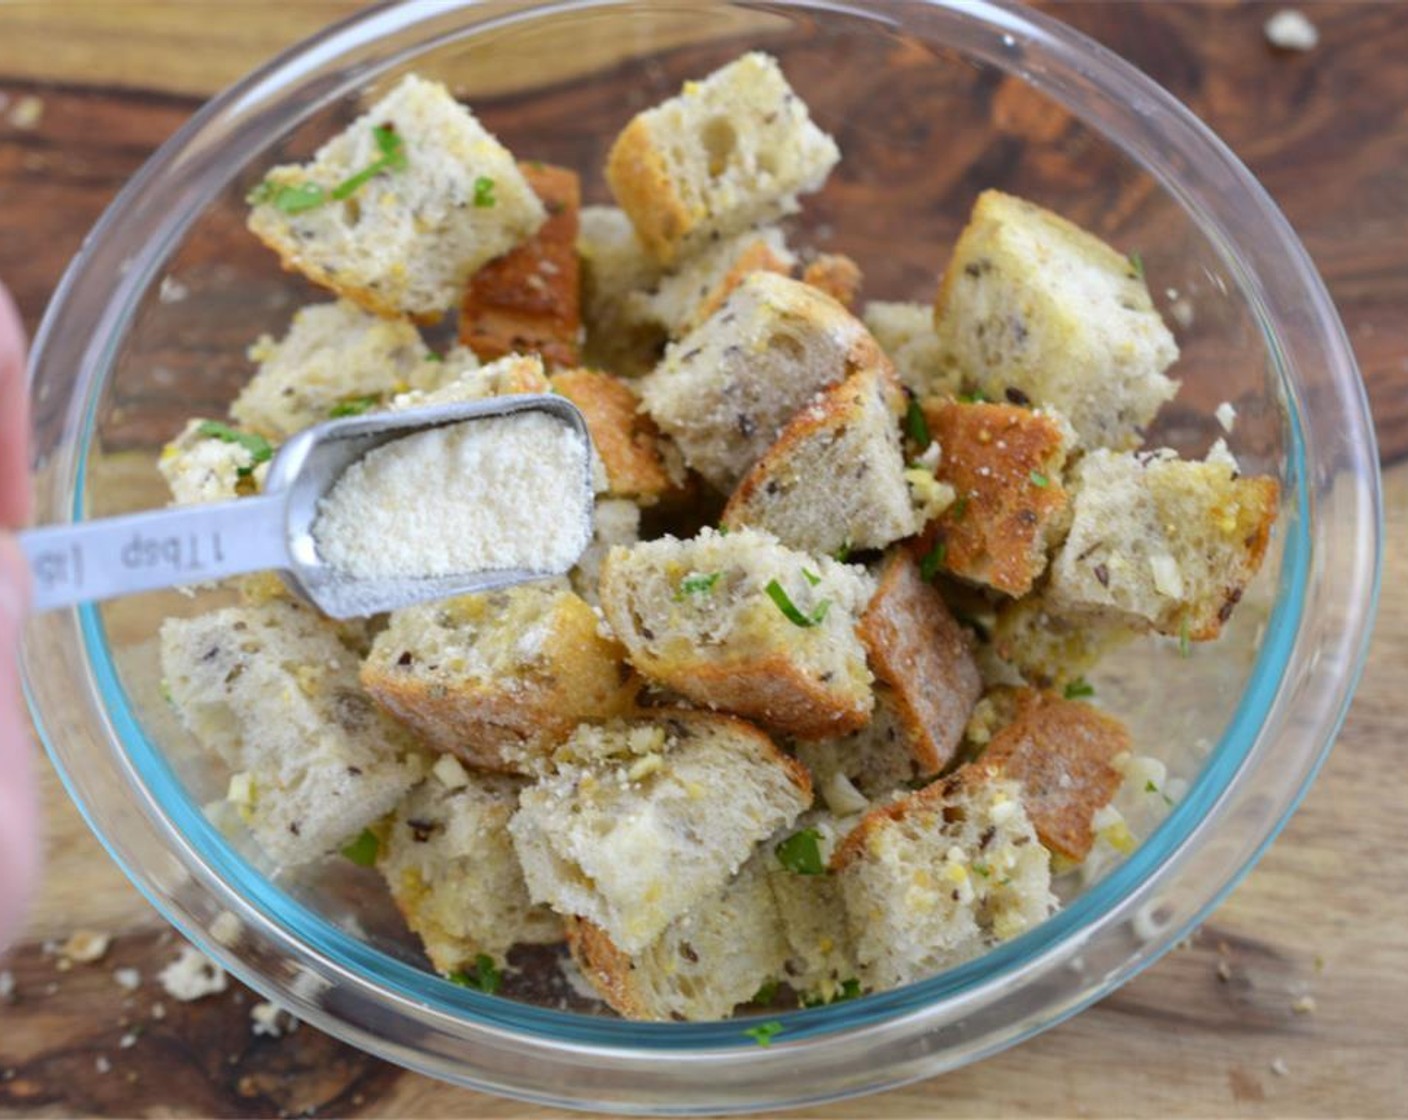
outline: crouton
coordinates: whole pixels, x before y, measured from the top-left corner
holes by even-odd
[[[686,83],[680,95],[637,115],[617,138],[607,158],[606,177],[613,194],[632,221],[645,247],[666,267],[698,251],[709,242],[797,211],[797,195],[818,190],[841,155],[834,141],[811,121],[806,105],[791,90],[774,58],[752,51],[700,81]]]
[[[642,314],[649,309],[648,296],[660,280],[663,272],[641,243],[626,213],[615,207],[587,206],[581,210],[578,249],[581,271],[582,311],[586,332],[583,354],[586,364],[632,378],[648,372],[658,362],[666,341],[665,329],[651,316]]]
[[[469,275],[536,233],[548,216],[543,205],[506,150],[443,85],[410,74],[365,114],[318,150],[310,164],[274,167],[251,196],[250,230],[279,255],[284,266],[382,316],[408,315],[432,323],[458,301]]]
[[[509,355],[482,367],[473,352],[463,347],[455,347],[444,357],[445,379],[437,388],[412,390],[394,396],[388,407],[393,411],[478,400],[507,395],[548,393],[551,387],[543,369],[542,358],[537,355]]]
[[[749,526],[769,531],[788,547],[821,555],[880,548],[918,532],[923,524],[911,498],[897,420],[904,407],[904,396],[888,364],[866,368],[821,393],[789,422],[778,438],[741,481],[725,509],[721,523],[731,530]]]
[[[872,718],[864,727],[844,737],[795,743],[795,755],[809,770],[817,793],[831,810],[839,815],[863,811],[871,801],[880,800],[924,776],[918,773],[910,730],[902,718],[894,695],[882,686],[876,686]]]
[[[601,634],[596,614],[589,605],[554,581],[477,594],[392,612],[387,629],[378,635],[360,674],[366,689],[385,709],[415,731],[435,750],[453,754],[474,767],[511,773],[533,773],[580,720],[609,718],[629,710],[637,684],[623,662],[621,646]]]
[[[258,493],[262,488],[273,450],[266,440],[251,433],[240,433],[217,421],[192,419],[176,438],[164,447],[158,460],[158,469],[170,487],[175,505],[191,505],[229,500]]]
[[[231,407],[231,415],[239,424],[280,443],[298,432],[343,413],[380,407],[397,393],[413,389],[430,389],[440,385],[447,374],[442,363],[437,363],[414,327],[405,320],[385,319],[369,313],[346,300],[307,306],[295,313],[284,337],[277,341],[265,334],[249,349],[249,357],[259,368]]]
[[[593,518],[593,538],[569,575],[573,590],[585,601],[594,607],[599,605],[599,588],[601,568],[607,554],[613,547],[633,545],[640,540],[641,510],[636,503],[623,499],[599,499],[595,503]]]
[[[787,952],[783,975],[805,1004],[821,1003],[856,994],[857,968],[843,897],[837,878],[826,871],[838,841],[856,822],[856,817],[846,822],[829,812],[813,810],[764,844],[760,854],[779,917]]]
[[[832,299],[800,282],[764,271],[749,274],[708,320],[670,347],[661,363],[641,381],[641,397],[648,412],[679,446],[687,463],[721,492],[730,493],[797,412],[820,390],[841,382],[853,372],[888,363],[864,327]]]
[[[555,755],[556,770],[520,795],[520,809],[509,826],[532,897],[563,914],[588,919],[623,952],[637,954],[658,938],[672,922],[714,897],[748,858],[757,842],[794,820],[809,805],[812,795],[805,769],[776,748],[762,732],[740,721],[715,714],[675,710],[652,717],[578,728]]]
[[[955,396],[969,388],[957,367],[946,360],[935,329],[932,307],[917,303],[868,301],[863,310],[863,322],[893,364],[902,383],[920,400]]]
[[[1168,451],[1137,455],[1100,451],[1086,455],[1074,472],[1073,520],[1066,542],[1054,560],[1046,601],[1054,612],[1124,621],[1130,626],[1200,642],[1216,638],[1263,560],[1277,511],[1280,486],[1270,477],[1240,478],[1225,457],[1210,456],[1207,462],[1184,461]]]
[[[924,580],[914,559],[903,548],[891,551],[880,570],[878,586],[856,629],[866,649],[878,688],[884,687],[893,703],[913,756],[915,776],[937,775],[954,758],[971,711],[981,692],[981,681],[965,630],[954,620],[938,591]]]
[[[852,932],[860,978],[865,985],[882,990],[913,982],[972,958],[996,944],[1025,932],[1047,917],[1057,903],[1050,889],[1050,856],[1039,842],[1021,799],[1021,787],[1014,781],[993,779],[981,773],[963,771],[870,812],[837,848],[830,865],[840,884]]]
[[[990,190],[982,193],[954,250],[935,303],[935,322],[941,345],[951,362],[973,377],[990,400],[1006,400],[1015,394],[1034,405],[1057,409],[1069,419],[1083,447],[1124,449],[1137,446],[1156,412],[1178,389],[1163,373],[1178,356],[1177,344],[1152,303],[1140,266],[1079,227],[1024,200]]]
[[[581,182],[575,172],[538,163],[523,163],[518,168],[547,211],[547,220],[533,237],[480,268],[470,278],[459,308],[458,332],[460,340],[486,362],[513,353],[538,353],[549,368],[571,368],[580,363],[581,318],[578,243]]]
[[[568,399],[583,412],[595,450],[604,465],[610,496],[635,499],[640,505],[653,505],[665,497],[678,494],[686,482],[686,472],[680,453],[663,437],[650,417],[640,412],[638,396],[627,382],[609,374],[585,369],[558,373],[550,378],[551,389]]]
[[[866,724],[873,702],[863,649],[853,630],[874,586],[861,570],[787,549],[769,535],[752,529],[726,534],[707,529],[688,542],[668,537],[609,552],[602,571],[601,602],[611,627],[625,645],[631,662],[648,678],[700,704],[751,718],[778,732],[805,739],[843,735]]]
[[[520,783],[510,778],[467,773],[452,756],[443,756],[427,779],[407,796],[387,823],[381,827],[377,863],[398,909],[421,941],[436,971],[446,974],[472,967],[480,955],[487,955],[501,966],[515,944],[552,944],[564,938],[563,920],[546,907],[532,904],[506,827],[517,806]]]
[[[391,810],[424,772],[424,759],[414,738],[382,714],[358,684],[355,655],[339,641],[335,629],[302,604],[276,599],[259,606],[232,607],[191,619],[168,618],[161,627],[161,663],[171,700],[189,732],[235,771],[230,798],[263,850],[280,865],[306,863],[332,851]]]
[[[1002,661],[1016,670],[1026,682],[1043,688],[1060,687],[1081,677],[1109,653],[1138,635],[1141,631],[1123,619],[1085,616],[1068,617],[1049,608],[1045,591],[1038,591],[1021,599],[1004,603],[998,608],[991,636],[991,648]]]
[[[1131,749],[1131,735],[1122,723],[1088,704],[1024,688],[1015,695],[1015,712],[1010,722],[995,734],[976,764],[983,771],[1021,783],[1021,799],[1039,839],[1051,851],[1071,861],[1081,861],[1093,845],[1092,816],[1111,800],[1122,779],[1112,760]]]
[[[1061,480],[1070,441],[1069,428],[1057,417],[1005,404],[929,401],[923,409],[931,436],[940,445],[935,477],[953,487],[956,499],[927,530],[916,546],[921,556],[934,556],[933,567],[1018,598],[1026,594],[1047,566],[1048,550],[1060,537],[1068,522],[1068,496]]]
[[[805,266],[801,277],[802,282],[823,292],[851,311],[854,307],[863,279],[860,268],[854,260],[845,254],[820,254]]]
[[[645,948],[633,954],[619,949],[602,929],[586,919],[569,919],[569,944],[581,972],[609,1005],[626,1018],[636,1020],[715,1020],[729,1018],[737,1006],[747,1003],[766,984],[781,975],[788,953],[761,853],[748,861],[720,891],[672,922]]]

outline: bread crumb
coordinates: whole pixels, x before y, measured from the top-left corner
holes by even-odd
[[[1218,422],[1226,433],[1231,434],[1233,430],[1237,416],[1236,409],[1230,402],[1224,401],[1216,409],[1214,415]]]
[[[182,949],[179,957],[160,972],[157,978],[167,994],[178,1001],[191,1002],[212,994],[223,992],[228,987],[225,971],[192,945],[186,945]]]
[[[135,991],[141,984],[141,974],[137,968],[119,968],[113,971],[113,978],[117,985],[126,991]]]
[[[1225,983],[1230,981],[1232,974],[1230,966],[1226,960],[1220,960],[1215,971],[1220,981]]]
[[[1273,1074],[1284,1077],[1289,1073],[1289,1067],[1284,1059],[1280,1057],[1275,1057],[1270,1064],[1270,1068]]]
[[[15,983],[13,974],[10,970],[0,971],[0,1001],[9,1001],[13,996],[15,989]]]
[[[103,1055],[99,1055],[95,1060],[95,1069],[98,1074],[106,1074],[111,1071],[111,1063],[107,1057]]]
[[[221,911],[212,922],[210,929],[211,936],[221,945],[230,946],[234,945],[238,940],[242,931],[242,923],[234,914],[228,911]]]
[[[1308,1015],[1314,1013],[1317,1007],[1317,1002],[1313,996],[1306,994],[1296,999],[1292,1006],[1293,1013]]]
[[[19,99],[9,114],[8,118],[9,122],[14,128],[27,131],[37,128],[42,119],[45,106],[43,100],[33,95],[27,95]]]
[[[129,1031],[123,1035],[119,1041],[119,1048],[126,1049],[132,1048],[136,1044],[138,1037],[137,1033]]]
[[[62,955],[70,961],[80,963],[90,963],[98,961],[106,954],[111,943],[111,937],[105,933],[82,929],[74,932],[62,947]]]
[[[1304,52],[1309,51],[1317,46],[1319,38],[1317,28],[1303,13],[1294,9],[1284,9],[1275,13],[1266,23],[1264,29],[1266,38],[1273,46],[1282,50]]]
[[[160,282],[158,293],[159,302],[163,304],[170,304],[184,301],[190,294],[190,288],[173,276],[167,275]]]
[[[160,1021],[165,1019],[166,1015],[166,1010],[164,1004],[160,1002],[155,1002],[150,1009],[150,1016],[153,1020]]]

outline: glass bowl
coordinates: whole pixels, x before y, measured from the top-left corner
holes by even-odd
[[[603,1016],[531,959],[515,1000],[460,989],[427,972],[369,875],[344,862],[313,875],[269,876],[257,852],[225,837],[200,807],[223,792],[222,775],[188,744],[162,701],[152,639],[161,617],[208,608],[212,596],[156,595],[35,619],[23,655],[35,720],[68,789],[109,851],[164,916],[244,981],[319,1028],[412,1069],[478,1088],[545,1103],[661,1113],[719,1112],[815,1102],[890,1087],[977,1060],[1070,1016],[1158,958],[1221,899],[1285,823],[1332,742],[1362,665],[1377,586],[1380,510],[1374,441],[1361,384],[1339,322],[1308,257],[1269,198],[1229,152],[1165,92],[1095,43],[1036,13],[969,0],[830,2],[422,0],[370,10],[295,49],[211,102],[140,171],[85,242],[51,305],[32,357],[39,509],[47,522],[115,513],[166,501],[153,458],[189,415],[220,415],[250,371],[243,349],[261,332],[281,332],[294,306],[319,297],[243,231],[244,195],[271,163],[305,155],[355,113],[360,97],[412,69],[444,79],[516,153],[581,170],[588,202],[608,202],[600,173],[607,144],[631,114],[751,47],[772,51],[846,156],[824,191],[806,201],[797,240],[853,255],[866,271],[866,298],[927,300],[977,191],[993,186],[1042,202],[1142,257],[1157,298],[1180,338],[1182,393],[1160,418],[1155,439],[1199,455],[1222,433],[1213,412],[1231,400],[1239,417],[1230,442],[1245,469],[1279,477],[1285,499],[1265,570],[1225,640],[1180,661],[1172,642],[1149,640],[1103,672],[1100,696],[1188,789],[1146,843],[1029,934],[923,983],[827,1007],[775,1015],[782,1029],[766,1048],[744,1032],[750,1023],[638,1024]]]

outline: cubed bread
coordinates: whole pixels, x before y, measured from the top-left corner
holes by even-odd
[[[260,437],[238,432],[216,421],[192,419],[176,438],[164,447],[158,461],[158,469],[170,487],[175,505],[192,505],[229,500],[257,493],[262,487],[272,452],[270,445]]]
[[[802,273],[802,282],[819,290],[830,296],[849,310],[854,308],[863,279],[859,265],[847,255],[822,253],[818,255],[805,266]]]
[[[624,499],[598,498],[594,506],[592,539],[569,575],[573,589],[584,600],[593,606],[599,605],[599,589],[601,568],[607,554],[614,547],[626,547],[636,543],[640,540],[641,510],[635,502]]]
[[[823,392],[797,414],[739,484],[724,511],[721,523],[731,530],[750,526],[768,531],[787,546],[820,555],[881,548],[920,531],[923,522],[911,498],[897,419],[904,409],[904,396],[888,363],[863,369]]]
[[[486,362],[513,353],[538,353],[549,368],[567,369],[579,365],[581,340],[580,267],[577,248],[581,191],[579,177],[572,170],[536,163],[521,163],[518,168],[547,211],[547,220],[531,238],[480,268],[470,278],[459,308],[458,331],[460,340]]]
[[[860,977],[866,986],[882,990],[910,983],[973,958],[994,945],[1030,930],[1049,915],[1057,903],[1050,889],[1050,856],[1040,843],[1021,800],[1021,789],[1017,782],[991,778],[970,768],[868,813],[837,849],[830,866],[839,881],[848,913]]]
[[[618,643],[603,635],[593,608],[556,581],[470,595],[393,612],[388,626],[377,638],[360,674],[367,690],[387,711],[418,733],[430,748],[455,755],[474,767],[511,773],[536,773],[556,745],[582,720],[611,718],[629,710],[637,686]]]
[[[880,800],[919,779],[911,734],[902,718],[894,694],[879,685],[875,689],[875,705],[871,720],[863,727],[849,735],[833,739],[799,742],[795,744],[796,757],[809,769],[818,797],[837,815],[866,810],[871,801]]]
[[[601,602],[610,625],[626,647],[630,660],[646,677],[702,705],[748,717],[777,732],[803,738],[833,737],[863,727],[872,708],[871,676],[854,626],[874,587],[862,570],[785,548],[769,535],[752,529],[726,534],[705,528],[695,539],[683,541],[668,537],[609,552],[602,571]]]
[[[782,974],[787,958],[787,948],[760,849],[720,891],[670,923],[662,933],[643,949],[631,954],[620,949],[602,929],[586,919],[568,919],[569,943],[579,969],[610,1007],[630,1020],[703,1021],[729,1018],[737,1006],[749,1002],[762,987]]]
[[[552,944],[564,938],[563,920],[548,908],[532,904],[506,827],[517,807],[521,783],[511,778],[469,773],[451,756],[442,756],[429,777],[398,805],[393,816],[376,830],[380,836],[377,866],[409,927],[419,937],[435,969],[443,974],[471,968],[482,953],[501,965],[515,944]]]
[[[444,357],[445,378],[438,388],[409,390],[394,397],[388,406],[393,411],[478,400],[507,395],[548,393],[551,387],[544,370],[541,357],[537,355],[509,355],[482,367],[476,355],[465,347],[457,346]]]
[[[532,897],[563,914],[588,919],[624,953],[639,953],[659,937],[673,921],[715,897],[763,839],[795,819],[812,801],[807,772],[752,725],[721,715],[673,710],[658,716],[579,727],[557,753],[555,771],[521,794],[519,810],[509,826]]]
[[[775,58],[752,51],[700,81],[686,83],[680,94],[636,116],[616,139],[607,159],[606,178],[615,198],[630,217],[644,245],[661,264],[668,266],[702,249],[709,242],[797,211],[797,195],[818,190],[841,156],[835,142],[812,122],[807,107],[789,86]]]
[[[1215,639],[1264,559],[1279,500],[1279,484],[1270,477],[1241,478],[1227,456],[1210,456],[1206,462],[1180,460],[1170,451],[1142,454],[1097,451],[1086,456],[1075,469],[1073,515],[1070,533],[1054,561],[1046,601],[1055,612],[1120,620],[1131,626],[1198,641]]]
[[[1010,722],[995,733],[976,765],[986,772],[1020,783],[1021,799],[1039,839],[1049,850],[1075,863],[1083,859],[1095,841],[1091,821],[1096,812],[1108,804],[1121,783],[1121,773],[1113,764],[1116,758],[1131,750],[1132,740],[1126,727],[1118,720],[1088,704],[1024,688],[1015,695],[1015,709]]]
[[[424,759],[413,737],[382,714],[358,684],[356,655],[340,642],[334,628],[306,606],[277,598],[260,606],[233,607],[190,619],[170,618],[161,627],[161,661],[171,701],[191,735],[235,770],[231,798],[263,850],[283,866],[305,863],[332,851],[393,809],[424,771]]]
[[[816,810],[804,814],[796,823],[765,843],[761,856],[777,910],[787,951],[783,977],[804,1003],[830,1002],[847,994],[846,987],[856,985],[858,971],[844,901],[837,877],[825,872],[837,844],[857,819],[842,820],[832,813]],[[799,842],[809,859],[813,844],[820,873],[796,857]]]
[[[1082,447],[1126,449],[1140,444],[1144,430],[1178,386],[1163,373],[1179,355],[1175,341],[1154,306],[1140,267],[1091,234],[1030,202],[991,190],[982,192],[950,259],[934,307],[939,341],[949,360],[972,377],[990,400],[1012,399],[1058,410],[1071,421]]]
[[[920,400],[956,396],[967,388],[957,367],[946,360],[935,329],[932,307],[918,303],[870,301],[865,304],[862,316],[864,323],[893,364],[903,384]]]
[[[641,318],[645,300],[661,279],[662,270],[642,244],[624,211],[614,207],[588,206],[581,210],[578,244],[582,289],[582,310],[586,331],[584,357],[586,364],[624,376],[636,377],[649,371],[658,361],[666,341],[665,331],[652,317]]]
[[[437,363],[413,325],[403,319],[389,319],[374,315],[346,300],[307,306],[295,313],[286,334],[279,341],[265,335],[249,348],[249,358],[258,364],[257,371],[230,408],[236,422],[280,443],[300,431],[323,422],[348,409],[365,410],[387,403],[396,393],[439,386],[447,375],[443,363]]]
[[[408,75],[344,131],[322,146],[309,164],[274,167],[251,196],[250,230],[281,257],[284,266],[380,315],[406,315],[433,322],[458,302],[468,275],[536,233],[547,217],[544,206],[517,167],[511,154],[439,83]]]
[[[591,436],[592,443],[604,466],[610,496],[634,499],[640,506],[654,505],[664,497],[678,496],[688,479],[680,453],[661,433],[651,418],[640,411],[639,399],[629,383],[610,374],[586,369],[578,369],[554,374],[550,379],[551,389],[569,400],[581,410]]]
[[[934,555],[934,568],[1014,597],[1026,595],[1047,566],[1049,550],[1058,542],[1069,521],[1069,499],[1061,480],[1071,440],[1069,427],[1059,417],[1010,405],[934,400],[923,405],[930,434],[940,448],[934,477],[952,487],[957,499],[929,526],[917,548],[921,556]]]
[[[884,687],[898,715],[913,759],[915,777],[936,775],[953,760],[971,712],[981,692],[981,678],[970,648],[969,636],[950,613],[940,593],[922,576],[918,565],[906,549],[894,549],[881,566],[877,589],[859,622],[857,633],[867,651],[877,690]]]
[[[708,320],[670,347],[661,363],[641,383],[642,400],[648,412],[681,448],[687,464],[723,493],[730,493],[798,411],[819,391],[845,380],[852,372],[888,364],[866,329],[830,297],[798,281],[763,271],[748,275]]]
[[[1027,682],[1042,688],[1060,687],[1081,677],[1109,653],[1136,637],[1142,630],[1119,618],[1093,617],[1087,615],[1067,616],[1049,609],[1044,589],[1020,599],[1003,603],[997,610],[991,636],[991,650]]]

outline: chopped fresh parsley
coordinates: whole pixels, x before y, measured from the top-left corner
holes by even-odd
[[[358,837],[341,849],[341,854],[359,867],[370,867],[374,865],[379,851],[379,841],[376,835],[369,829],[364,829]]]
[[[760,1005],[769,1005],[775,1001],[779,991],[779,983],[775,980],[768,980],[762,984],[749,1002]]]
[[[941,538],[935,542],[934,546],[922,559],[920,565],[920,575],[927,582],[932,581],[936,574],[943,568],[946,558],[946,541]]]
[[[238,445],[249,453],[252,461],[249,466],[238,468],[237,473],[239,477],[247,477],[253,473],[254,467],[270,460],[273,455],[273,448],[267,439],[254,433],[241,432],[223,423],[215,421],[203,421],[197,430],[198,435]]]
[[[974,872],[986,879],[991,877],[991,868],[985,863],[975,861],[972,865]]]
[[[423,356],[425,361],[443,364],[444,360],[443,356],[432,351]]]
[[[919,402],[913,398],[909,398],[905,420],[905,427],[908,437],[922,450],[929,446],[931,439],[927,421]]]
[[[784,1028],[780,1022],[774,1020],[763,1023],[756,1027],[750,1028],[744,1031],[745,1035],[751,1038],[759,1045],[765,1047],[770,1046],[774,1037],[783,1032]]]
[[[1179,652],[1181,657],[1186,659],[1191,657],[1192,653],[1188,622],[1186,616],[1182,621],[1180,630],[1179,641]]]
[[[1145,280],[1145,267],[1142,255],[1137,249],[1129,253],[1127,258],[1136,278],[1140,280]]]
[[[1157,793],[1164,801],[1167,805],[1172,806],[1175,802],[1151,779],[1146,780],[1144,789],[1146,793]]]
[[[675,597],[677,601],[682,601],[685,595],[704,595],[710,593],[722,576],[721,571],[705,574],[696,574],[685,577],[680,584],[679,590]]]
[[[266,180],[258,185],[249,195],[247,201],[254,205],[270,204],[283,213],[295,215],[317,208],[326,202],[326,193],[322,187],[314,183],[291,184],[277,184]]]
[[[950,518],[955,521],[962,520],[966,514],[969,503],[969,496],[965,494],[957,497],[950,510]]]
[[[803,576],[808,582],[810,586],[817,586],[821,581],[821,577],[815,573],[804,567],[802,571]]]
[[[973,404],[978,403],[986,403],[989,399],[981,389],[976,389],[971,392],[959,394],[956,399],[961,403]]]
[[[494,179],[484,176],[478,176],[474,184],[473,205],[477,208],[491,208],[495,206],[497,201],[495,196],[496,184]]]
[[[493,995],[498,991],[502,983],[502,974],[496,967],[493,960],[489,955],[480,953],[476,956],[473,968],[469,970],[460,970],[449,973],[446,977],[450,982],[462,987],[469,988]]]
[[[1033,485],[1039,488],[1046,488],[1049,484],[1049,478],[1043,473],[1036,471],[1031,471],[1029,475],[1030,480]]]
[[[815,1008],[859,998],[862,993],[860,982],[855,978],[849,978],[841,983],[839,990],[829,997],[819,996],[802,999],[802,1005],[806,1008]]]
[[[830,605],[830,600],[822,600],[813,610],[811,614],[805,614],[795,605],[787,592],[777,580],[773,579],[767,584],[765,591],[787,619],[799,627],[808,628],[821,624],[827,615]]]
[[[378,406],[381,402],[381,397],[376,394],[345,399],[334,405],[329,414],[334,419],[361,415]]]
[[[850,558],[853,548],[852,543],[847,539],[832,555],[835,560],[840,563],[846,563]]]
[[[373,128],[373,138],[380,154],[376,160],[328,190],[315,183],[279,184],[266,180],[259,184],[249,195],[247,201],[254,205],[271,204],[283,213],[295,215],[317,208],[330,201],[341,201],[350,197],[371,179],[385,170],[404,170],[408,165],[403,141],[390,123]]]
[[[807,828],[796,833],[777,844],[774,850],[779,862],[787,869],[801,875],[823,875],[827,871],[821,854],[819,830],[813,828]]]
[[[1094,687],[1081,676],[1070,682],[1065,686],[1064,695],[1066,699],[1073,700],[1092,696],[1096,693]]]

